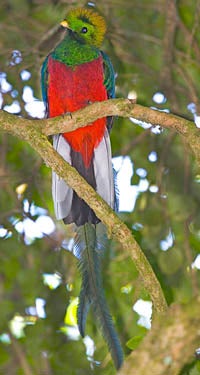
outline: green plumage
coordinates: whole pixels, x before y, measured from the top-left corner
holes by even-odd
[[[101,231],[105,232],[104,226],[100,223],[96,225],[87,224],[77,229],[75,249],[79,259],[79,266],[82,276],[82,281],[81,290],[79,298],[78,317],[78,322],[80,333],[84,338],[85,332],[85,327],[87,314],[91,305],[94,312],[94,316],[96,317],[104,337],[107,343],[116,367],[118,370],[121,366],[123,361],[123,352],[116,332],[113,323],[105,298],[101,274],[101,260],[103,252],[103,247],[102,234],[98,233]]]
[[[70,30],[62,42],[56,47],[52,54],[52,57],[57,60],[64,63],[68,66],[74,67],[74,66],[85,63],[85,62],[89,62],[95,59],[99,56],[100,52],[98,49],[92,46],[85,44],[81,44],[75,39],[71,37],[71,35]]]

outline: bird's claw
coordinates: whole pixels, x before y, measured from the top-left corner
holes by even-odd
[[[71,117],[72,120],[72,113],[70,112],[66,112],[62,114],[63,119],[66,115]]]

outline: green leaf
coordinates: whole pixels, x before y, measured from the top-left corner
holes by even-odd
[[[134,337],[127,341],[126,345],[129,349],[133,350],[137,349],[142,340],[143,340],[144,336],[134,336]]]

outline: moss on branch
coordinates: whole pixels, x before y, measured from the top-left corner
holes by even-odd
[[[119,374],[120,375],[134,374],[141,375],[147,375],[151,374],[156,375],[178,375],[185,364],[193,361],[195,350],[199,347],[200,333],[198,328],[200,324],[200,318],[199,314],[200,304],[200,300],[193,300],[189,305],[171,305],[165,315],[159,316],[154,320],[154,324],[150,332],[146,336],[137,350],[133,351],[124,364]]]

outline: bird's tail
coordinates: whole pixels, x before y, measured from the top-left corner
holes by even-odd
[[[95,317],[96,317],[108,346],[116,368],[118,369],[121,367],[123,360],[123,352],[116,332],[114,326],[106,301],[103,288],[101,274],[102,243],[103,240],[99,241],[97,231],[103,225],[100,223],[96,225],[87,223],[87,224],[77,228],[77,233],[75,245],[75,251],[79,261],[79,268],[82,275],[82,282],[79,300],[78,313],[78,324],[80,333],[84,338],[86,319],[90,306],[92,306]]]

